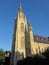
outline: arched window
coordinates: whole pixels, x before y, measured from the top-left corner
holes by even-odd
[[[25,24],[21,23],[21,31],[24,31],[24,25]]]

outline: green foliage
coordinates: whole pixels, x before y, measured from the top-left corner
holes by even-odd
[[[0,49],[0,62],[4,62],[5,60],[5,53],[3,49]]]

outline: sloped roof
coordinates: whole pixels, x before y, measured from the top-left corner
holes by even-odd
[[[40,43],[44,43],[49,44],[49,37],[45,37],[36,35],[34,33],[33,38],[34,36],[34,41]]]

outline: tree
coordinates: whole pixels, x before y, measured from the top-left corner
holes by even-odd
[[[0,49],[0,62],[4,62],[5,60],[5,53],[3,49]]]

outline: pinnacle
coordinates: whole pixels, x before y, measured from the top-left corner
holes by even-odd
[[[30,19],[28,19],[28,26],[31,26],[30,21]]]

